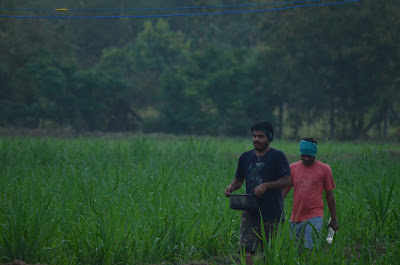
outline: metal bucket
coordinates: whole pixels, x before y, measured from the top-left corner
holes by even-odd
[[[231,194],[230,197],[230,208],[236,210],[244,210],[257,209],[258,207],[258,200],[255,194]]]

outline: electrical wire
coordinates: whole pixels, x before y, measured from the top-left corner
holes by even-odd
[[[22,16],[4,15],[0,15],[0,18],[31,18],[54,19],[77,19],[100,18],[163,18],[174,17],[193,16],[212,15],[235,14],[250,13],[263,12],[283,10],[308,7],[325,6],[330,6],[343,4],[362,1],[360,0],[346,0],[346,1],[327,3],[313,4],[301,5],[285,7],[272,8],[268,9],[263,9],[240,11],[228,10],[230,11],[211,12],[195,13],[173,14],[167,14],[145,15],[125,15],[103,16]],[[69,9],[60,9],[57,11],[64,12],[69,11]]]
[[[125,8],[117,9],[113,8],[109,9],[103,8],[105,9],[77,9],[71,8],[73,9],[65,8],[0,8],[0,10],[36,11],[94,11],[140,11],[163,10],[175,10],[198,9],[224,8],[229,7],[229,8],[240,7],[258,6],[267,5],[292,4],[296,4],[298,3],[322,1],[323,0],[299,0],[295,1],[283,2],[261,3],[246,4],[228,5],[204,6],[200,6],[178,7],[154,8]]]

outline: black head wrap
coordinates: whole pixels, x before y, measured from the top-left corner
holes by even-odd
[[[270,143],[273,141],[273,134],[264,126],[258,125],[260,126],[256,126],[252,128],[252,131],[253,133],[258,130],[263,132],[267,137]]]

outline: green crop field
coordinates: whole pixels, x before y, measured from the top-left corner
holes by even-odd
[[[103,138],[79,138],[71,139],[41,138],[0,138],[0,262],[5,263],[18,259],[28,263],[97,265],[126,264],[240,264],[242,259],[238,253],[238,235],[240,212],[229,209],[229,201],[222,192],[233,178],[240,153],[252,148],[251,139],[238,139],[159,136],[144,136],[121,139]],[[399,220],[400,190],[399,186],[400,164],[400,144],[324,142],[320,141],[318,159],[331,165],[336,185],[335,193],[340,227],[331,246],[327,244],[324,238],[327,232],[326,227],[322,232],[320,246],[311,251],[299,254],[290,235],[288,223],[283,224],[271,246],[265,246],[264,252],[258,253],[258,264],[264,264],[262,254],[269,264],[400,264]],[[271,146],[285,152],[291,164],[298,160],[298,142],[275,141]],[[287,220],[291,211],[292,191],[285,200],[285,214]],[[324,214],[329,217],[326,205]]]

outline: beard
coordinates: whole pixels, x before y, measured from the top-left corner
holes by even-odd
[[[253,142],[254,149],[260,152],[264,151],[268,148],[269,144],[268,143],[262,144],[258,142]]]

